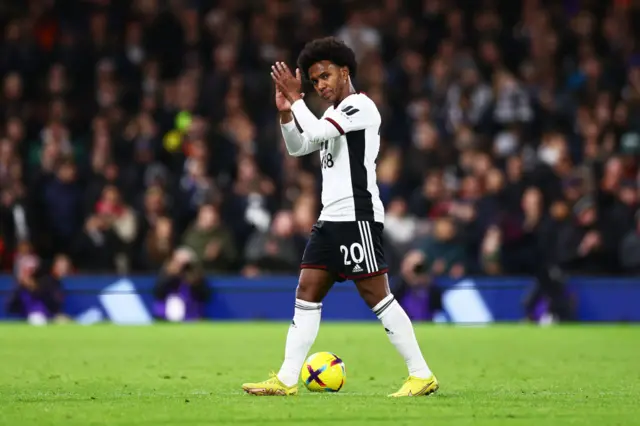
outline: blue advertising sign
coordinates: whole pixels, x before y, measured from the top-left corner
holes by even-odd
[[[126,277],[103,275],[93,276],[75,276],[63,280],[66,293],[64,311],[77,321],[84,323],[109,321],[120,324],[147,324],[153,322],[153,299],[152,290],[157,277],[151,275]],[[444,311],[435,317],[435,321],[468,324],[519,321],[524,317],[523,300],[533,283],[531,278],[484,278],[468,278],[457,281],[445,280],[438,283],[444,290],[442,298]],[[204,317],[214,320],[289,320],[293,314],[294,294],[297,282],[296,276],[248,278],[211,276],[207,279],[214,295],[204,308]],[[640,278],[584,278],[574,277],[568,281],[569,290],[575,300],[577,319],[581,321],[598,322],[640,321]],[[370,310],[360,298],[353,284],[347,282],[335,286],[323,303],[323,320],[367,321],[376,319]],[[8,296],[16,284],[11,276],[0,276],[0,320],[11,319],[6,311]]]

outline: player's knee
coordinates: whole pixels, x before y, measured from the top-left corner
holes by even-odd
[[[356,282],[356,286],[361,297],[370,308],[375,306],[386,297],[388,296],[390,292],[386,278],[383,274],[378,276],[364,279]]]
[[[319,303],[322,301],[322,297],[321,292],[314,288],[309,286],[305,286],[304,284],[299,284],[296,291],[296,298],[300,300],[315,303]]]
[[[380,295],[370,291],[366,291],[364,292],[360,292],[361,297],[370,309],[371,308],[372,308],[378,304],[385,296]]]
[[[305,301],[317,303],[321,302],[328,290],[328,284],[325,271],[304,270],[301,272],[296,292],[296,298]]]
[[[296,298],[300,300],[311,302],[315,302],[312,287],[310,283],[300,280],[297,287],[296,292]]]

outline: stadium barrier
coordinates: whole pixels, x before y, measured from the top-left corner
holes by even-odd
[[[143,324],[152,322],[153,289],[156,276],[138,276],[124,277],[104,275],[91,276],[75,276],[63,280],[66,293],[65,312],[77,321],[83,323],[109,321],[120,324]],[[444,313],[434,319],[443,322],[479,324],[485,323],[519,321],[524,317],[522,302],[533,283],[532,279],[518,277],[484,278],[468,278],[457,281],[445,280],[438,283],[444,290],[443,301]],[[205,308],[205,317],[214,320],[291,320],[294,292],[297,281],[296,276],[254,278],[209,276],[208,281],[213,291],[213,296]],[[576,302],[577,320],[590,322],[640,322],[640,278],[587,278],[573,277],[568,282],[568,287]],[[323,304],[323,320],[364,321],[376,318],[359,297],[352,283],[348,282],[336,285]],[[0,320],[11,319],[6,312],[7,298],[16,284],[11,276],[0,275]]]

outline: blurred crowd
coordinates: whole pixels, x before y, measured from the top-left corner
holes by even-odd
[[[163,272],[174,275],[193,267],[204,273],[241,273],[247,276],[296,272],[308,234],[319,213],[320,168],[316,156],[295,159],[286,155],[278,124],[268,67],[276,60],[292,65],[307,40],[335,34],[355,50],[359,63],[355,86],[376,101],[383,117],[382,148],[378,160],[379,185],[387,213],[385,233],[389,263],[409,284],[428,276],[523,274],[550,277],[554,270],[578,274],[636,274],[640,272],[640,171],[640,39],[638,2],[619,0],[369,0],[365,1],[311,0],[87,0],[83,1],[27,0],[1,3],[0,88],[0,268],[25,279],[37,268],[55,272]],[[306,99],[317,114],[324,108],[311,92]]]

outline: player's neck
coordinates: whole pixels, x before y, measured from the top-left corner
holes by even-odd
[[[338,98],[333,105],[335,109],[346,97],[347,97],[353,94],[357,93],[357,92],[351,83],[350,83],[344,92],[343,95]]]

